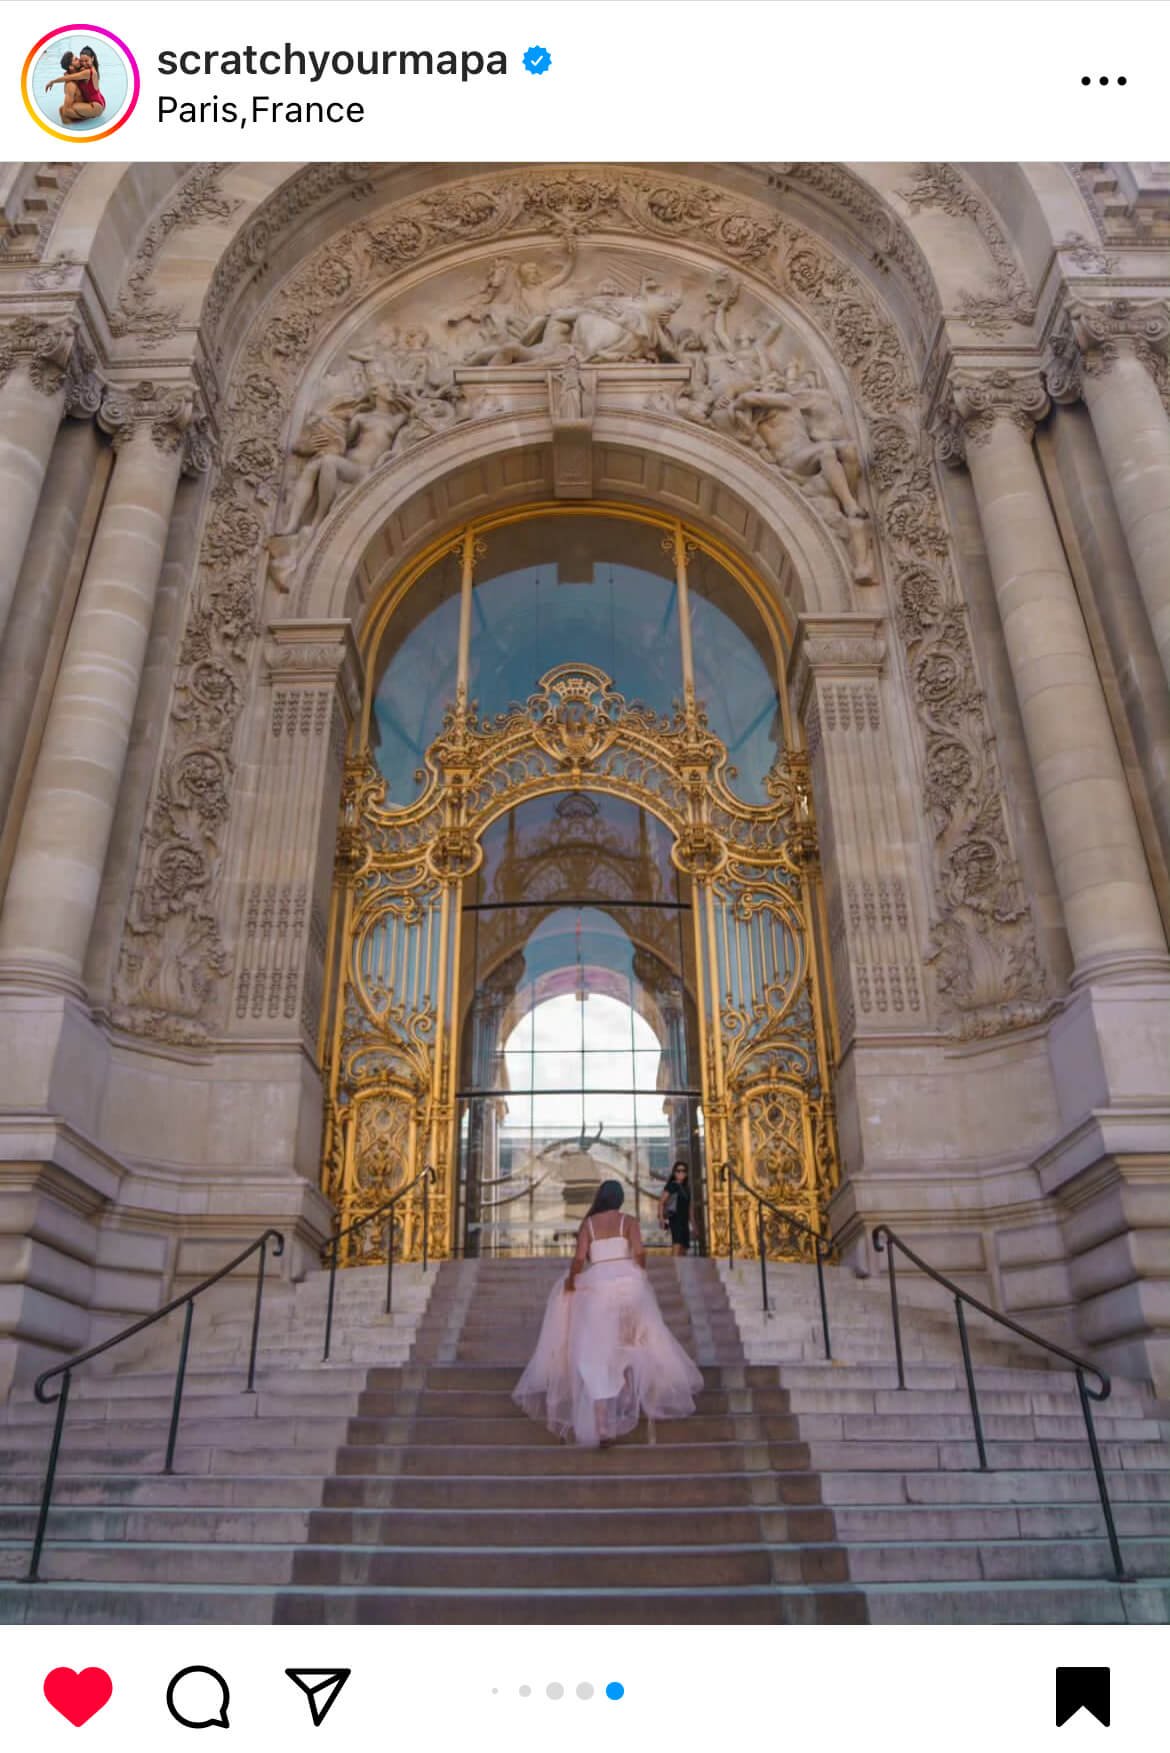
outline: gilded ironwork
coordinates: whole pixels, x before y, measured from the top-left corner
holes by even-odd
[[[431,1247],[440,1258],[454,1247],[456,1033],[469,996],[457,992],[462,885],[482,862],[481,835],[495,819],[532,797],[578,792],[629,800],[660,819],[674,835],[672,861],[691,881],[711,1249],[726,1248],[727,1203],[714,1184],[720,1164],[730,1159],[766,1196],[817,1228],[838,1175],[818,937],[819,873],[807,757],[799,750],[782,753],[767,779],[768,804],[744,803],[727,782],[728,755],[689,686],[670,715],[628,701],[599,668],[566,662],[547,672],[527,701],[489,719],[460,691],[426,757],[417,800],[395,808],[387,803],[385,783],[364,750],[346,764],[337,867],[336,918],[342,950],[332,1038],[325,1046],[329,1081],[323,1180],[346,1226],[383,1201],[429,1160],[437,1174],[431,1197]],[[741,1250],[753,1236],[749,1195],[740,1192],[732,1209]],[[418,1250],[420,1214],[404,1200],[402,1246],[407,1259]],[[795,1252],[798,1238],[778,1227],[770,1242],[776,1254]],[[382,1245],[376,1232],[362,1245]]]

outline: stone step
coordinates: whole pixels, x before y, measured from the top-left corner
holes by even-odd
[[[742,1541],[728,1533],[702,1545],[693,1543],[690,1526],[668,1516],[652,1544],[642,1545],[632,1536],[617,1546],[528,1541],[524,1544],[392,1543],[375,1533],[373,1543],[360,1543],[350,1528],[342,1544],[329,1543],[316,1531],[309,1544],[285,1543],[124,1540],[106,1543],[58,1539],[46,1547],[41,1566],[46,1581],[198,1583],[344,1587],[484,1587],[495,1581],[504,1549],[511,1588],[743,1587],[771,1583],[974,1582],[1111,1578],[1114,1569],[1107,1539],[897,1542],[852,1542],[847,1560],[841,1545],[775,1540],[755,1526]],[[1166,1568],[1166,1547],[1161,1540],[1125,1539],[1122,1556],[1130,1577],[1159,1577]],[[19,1581],[27,1567],[29,1543],[0,1541],[0,1578]],[[670,1533],[685,1533],[688,1544],[669,1543]]]
[[[1115,1574],[1110,1545],[1103,1531],[1095,1538],[1013,1538],[1006,1541],[941,1539],[923,1543],[886,1539],[876,1542],[852,1540],[848,1546],[850,1579],[859,1584],[890,1582],[1003,1581],[1113,1578]],[[1161,1576],[1168,1568],[1167,1548],[1163,1540],[1135,1538],[1121,1541],[1126,1573],[1133,1578]]]
[[[253,1543],[295,1546],[309,1542],[314,1508],[307,1505],[300,1509],[265,1507],[250,1502],[246,1507],[205,1506],[112,1508],[53,1505],[47,1529],[48,1544],[68,1547],[78,1543],[119,1544]],[[30,1504],[20,1508],[0,1507],[0,1543],[20,1544],[27,1553],[35,1532],[38,1508]]]
[[[211,1473],[232,1474],[309,1475],[322,1478],[332,1474],[336,1448],[318,1449],[201,1447],[192,1445],[181,1435],[174,1464],[178,1473],[201,1474]],[[71,1449],[67,1443],[62,1446],[57,1475],[92,1475],[97,1464],[106,1476],[128,1475],[138,1477],[161,1473],[165,1457],[165,1445],[154,1448],[127,1446],[97,1455],[84,1449]],[[15,1472],[12,1461],[22,1461],[30,1476],[39,1477],[43,1474],[43,1458],[36,1450],[18,1451],[13,1458],[0,1451],[0,1474]]]
[[[698,1474],[647,1473],[486,1475],[337,1476],[325,1482],[322,1501],[327,1508],[528,1510],[534,1512],[567,1509],[608,1512],[617,1503],[624,1511],[672,1506],[677,1510],[778,1504],[819,1508],[819,1480],[809,1472],[734,1472],[726,1469]]]
[[[468,1545],[502,1547],[582,1545],[597,1528],[597,1505],[570,1508],[475,1508],[464,1499],[440,1508],[382,1508],[363,1506],[338,1509],[202,1506],[128,1508],[56,1507],[49,1522],[50,1542],[172,1542],[251,1541],[258,1543],[381,1546]],[[732,1505],[679,1505],[673,1480],[669,1492],[660,1492],[653,1507],[626,1504],[624,1490],[618,1486],[606,1506],[608,1536],[614,1543],[648,1545],[685,1536],[686,1544],[743,1543],[849,1542],[870,1551],[896,1545],[928,1547],[987,1543],[1103,1541],[1100,1506],[1047,1504],[1024,1510],[1003,1506],[825,1508],[821,1506]],[[1163,1557],[1170,1526],[1170,1505],[1118,1504],[1114,1515],[1122,1540],[1151,1543]],[[0,1541],[31,1542],[38,1508],[30,1502],[18,1508],[0,1508]],[[1125,1555],[1135,1574],[1160,1566],[1136,1548]],[[474,1498],[479,1482],[468,1482],[467,1498]],[[857,1580],[867,1574],[854,1566],[850,1574]]]
[[[268,1477],[241,1473],[234,1477],[178,1474],[112,1475],[89,1470],[81,1476],[58,1473],[53,1494],[54,1515],[67,1506],[107,1508],[114,1514],[128,1508],[300,1508],[311,1509],[322,1503],[322,1476]],[[0,1506],[24,1506],[38,1501],[43,1483],[43,1470],[0,1477]]]
[[[966,1389],[885,1389],[853,1388],[843,1384],[834,1388],[787,1387],[791,1408],[800,1413],[875,1413],[908,1418],[950,1413],[971,1416]],[[1052,1414],[1064,1417],[1074,1416],[1084,1429],[1077,1397],[1049,1389],[989,1390],[977,1382],[978,1398],[981,1414]],[[1147,1393],[1114,1393],[1107,1401],[1094,1407],[1094,1420],[1098,1430],[1103,1417],[1162,1418],[1165,1423],[1167,1411]]]
[[[1099,1504],[1095,1474],[1088,1468],[1062,1468],[1058,1470],[938,1471],[821,1471],[819,1478],[825,1502],[836,1506],[870,1504],[1015,1504],[1022,1506],[1042,1502]],[[1170,1503],[1170,1472],[1164,1470],[1106,1469],[1106,1481],[1112,1502]]]
[[[907,1440],[834,1441],[818,1440],[809,1443],[810,1464],[824,1473],[839,1469],[932,1470],[939,1468],[978,1469],[978,1455],[974,1442]],[[1084,1464],[1079,1444],[1036,1440],[1028,1442],[990,1440],[985,1444],[990,1470],[1014,1469],[1061,1469]],[[1153,1470],[1170,1469],[1170,1453],[1157,1443],[1101,1442],[1102,1464],[1108,1469],[1134,1467]]]
[[[301,1587],[356,1588],[486,1588],[498,1583],[502,1556],[495,1547],[288,1546],[121,1543],[107,1545],[59,1542],[45,1546],[40,1568],[46,1581],[277,1586],[292,1581]],[[663,1545],[607,1547],[588,1542],[585,1546],[511,1549],[507,1558],[508,1587],[527,1589],[647,1588],[652,1587],[719,1588],[848,1581],[843,1551],[836,1546],[743,1544],[704,1546]],[[18,1581],[28,1566],[27,1544],[0,1545],[0,1578]]]
[[[357,1411],[361,1417],[378,1418],[407,1417],[457,1419],[474,1423],[480,1420],[516,1416],[509,1390],[491,1391],[425,1389],[421,1391],[368,1391],[360,1396]],[[775,1386],[768,1388],[747,1388],[735,1390],[703,1389],[696,1396],[696,1406],[700,1415],[786,1415],[789,1410],[787,1392]]]
[[[352,1473],[430,1475],[457,1473],[465,1475],[519,1474],[525,1470],[540,1474],[587,1473],[602,1477],[628,1470],[630,1454],[637,1453],[639,1469],[649,1474],[691,1472],[695,1474],[742,1470],[745,1448],[737,1443],[688,1444],[684,1441],[650,1444],[643,1433],[639,1442],[626,1440],[607,1450],[583,1450],[567,1445],[490,1446],[426,1447],[411,1443],[393,1450],[361,1447],[338,1450],[336,1471],[343,1475]],[[807,1465],[807,1449],[801,1444],[754,1445],[745,1454],[761,1468],[778,1467],[782,1470],[799,1470]]]
[[[349,1424],[347,1447],[385,1448],[408,1442],[424,1445],[443,1445],[453,1450],[498,1444],[527,1449],[540,1449],[561,1443],[559,1438],[515,1409],[510,1417],[385,1419],[355,1417]],[[766,1441],[793,1442],[799,1438],[796,1420],[790,1416],[726,1417],[696,1415],[685,1420],[655,1424],[652,1431],[645,1422],[623,1440],[623,1446],[736,1443]]]
[[[1101,1537],[1105,1525],[1099,1501],[1080,1503],[1044,1503],[1026,1507],[956,1503],[943,1506],[921,1505],[833,1505],[836,1532],[842,1541],[873,1542],[1009,1541],[1015,1539],[1058,1540]],[[1119,1536],[1137,1538],[1170,1535],[1170,1504],[1116,1502],[1113,1506],[1115,1523]]]
[[[334,1362],[323,1364],[318,1361],[293,1369],[266,1367],[261,1360],[255,1376],[257,1391],[294,1395],[359,1390],[366,1384],[367,1367]],[[70,1407],[89,1398],[115,1397],[128,1401],[143,1397],[166,1397],[168,1404],[174,1387],[175,1371],[174,1367],[146,1369],[128,1375],[96,1372],[79,1378],[70,1390]],[[186,1373],[184,1395],[243,1393],[246,1375],[237,1370],[207,1369],[194,1360]],[[33,1404],[31,1392],[22,1386],[15,1391]]]
[[[934,1411],[918,1407],[903,1414],[865,1412],[836,1414],[801,1411],[800,1419],[801,1434],[809,1440],[826,1438],[870,1443],[928,1434],[932,1440],[963,1439],[973,1436],[973,1419],[970,1411]],[[1038,1413],[1000,1414],[980,1407],[981,1421],[985,1440],[1015,1442],[1039,1441],[1087,1444],[1086,1427],[1081,1417]],[[1170,1432],[1165,1425],[1153,1420],[1100,1414],[1093,1419],[1099,1441],[1110,1439],[1150,1443],[1164,1442]]]
[[[358,1410],[358,1390],[301,1395],[289,1393],[195,1393],[187,1384],[183,1399],[183,1418],[188,1422],[205,1418],[230,1419],[294,1418],[308,1412],[314,1416],[346,1418]],[[83,1399],[70,1397],[65,1429],[70,1432],[84,1425],[169,1420],[172,1403],[171,1396],[152,1395],[91,1397]],[[13,1400],[0,1416],[0,1431],[6,1426],[29,1426],[51,1428],[55,1418],[55,1407]]]
[[[180,1423],[180,1440],[189,1445],[214,1446],[228,1443],[242,1448],[279,1446],[291,1448],[308,1444],[323,1449],[346,1440],[351,1421],[343,1418],[301,1416],[294,1418],[249,1419],[245,1417],[222,1419],[201,1417]],[[163,1421],[138,1420],[112,1429],[107,1422],[67,1424],[61,1452],[101,1454],[113,1440],[130,1436],[136,1445],[165,1450],[170,1425]],[[0,1470],[23,1452],[41,1453],[45,1447],[45,1433],[34,1427],[13,1425],[0,1432]]]
[[[333,1624],[592,1624],[635,1625],[734,1623],[857,1624],[866,1620],[864,1596],[849,1585],[811,1589],[806,1585],[722,1589],[500,1590],[284,1589],[275,1597],[264,1589],[155,1588],[149,1585],[106,1587],[100,1585],[48,1584],[36,1587],[0,1586],[0,1623],[60,1623],[67,1613],[70,1624],[222,1623]]]
[[[309,1544],[333,1547],[450,1546],[513,1548],[587,1545],[598,1528],[596,1507],[542,1510],[473,1508],[461,1504],[441,1509],[375,1508],[313,1509],[194,1507],[112,1509],[93,1507],[54,1508],[47,1533],[50,1543],[203,1543],[235,1541],[282,1545]],[[672,1544],[684,1537],[688,1545],[771,1543],[834,1543],[833,1514],[816,1506],[788,1508],[720,1505],[690,1508],[684,1520],[673,1500],[668,1507],[627,1507],[619,1501],[606,1506],[609,1543],[639,1545]],[[0,1541],[31,1543],[36,1523],[37,1507],[30,1503],[20,1508],[0,1508]]]
[[[870,1585],[864,1590],[869,1620],[873,1624],[1026,1624],[1165,1623],[1170,1617],[1170,1580],[1160,1579],[1125,1585],[1064,1580],[1042,1585],[1034,1581],[985,1583],[953,1581],[931,1588],[920,1584]]]
[[[771,1366],[766,1362],[754,1363],[753,1368],[776,1368],[785,1387],[831,1387],[842,1386],[887,1389],[900,1392],[925,1391],[940,1388],[967,1391],[961,1361],[923,1362],[906,1370],[907,1389],[898,1391],[897,1371],[891,1354],[887,1360],[850,1362],[818,1359],[788,1362]],[[978,1372],[977,1385],[978,1391],[1003,1389],[1017,1392],[1034,1388],[1053,1394],[1067,1393],[1076,1404],[1075,1380],[1065,1372],[991,1366]],[[1130,1392],[1139,1384],[1122,1384]]]

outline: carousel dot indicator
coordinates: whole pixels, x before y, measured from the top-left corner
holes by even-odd
[[[558,1700],[564,1696],[564,1686],[558,1682],[551,1682],[546,1688],[546,1695],[553,1700]]]
[[[614,1681],[607,1684],[605,1691],[607,1698],[614,1700],[620,1700],[624,1695],[624,1687],[622,1683]]]
[[[576,1688],[576,1694],[579,1699],[586,1700],[592,1698],[594,1691],[594,1687],[591,1683],[586,1681],[579,1684]]]
[[[522,1697],[527,1697],[531,1696],[532,1688],[526,1684],[519,1687],[519,1695]]]

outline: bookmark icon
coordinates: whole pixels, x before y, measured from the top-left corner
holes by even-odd
[[[286,1674],[306,1695],[314,1727],[320,1727],[353,1670],[347,1669],[286,1669]]]

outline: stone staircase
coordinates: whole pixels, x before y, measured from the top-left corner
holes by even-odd
[[[849,1577],[864,1593],[871,1623],[1165,1620],[1170,1614],[1170,1408],[1156,1402],[1148,1385],[1115,1378],[1109,1399],[1093,1409],[1114,1515],[1131,1584],[1117,1586],[1074,1377],[1066,1367],[1049,1368],[1046,1353],[969,1312],[969,1336],[989,1466],[980,1470],[953,1306],[947,1294],[905,1267],[898,1275],[906,1390],[898,1390],[887,1283],[832,1271],[827,1282],[833,1361],[826,1363],[815,1273],[797,1266],[768,1267],[770,1315],[762,1310],[758,1263],[720,1265],[748,1362],[777,1369],[849,1562]]]
[[[242,1394],[251,1316],[246,1285],[199,1309],[174,1476],[161,1475],[178,1333],[157,1328],[115,1353],[110,1373],[81,1372],[73,1390],[40,1585],[23,1585],[52,1417],[23,1387],[11,1397],[0,1434],[0,1622],[565,1623],[1153,1620],[1168,1617],[1170,1471],[1164,1411],[1140,1384],[1118,1382],[1097,1423],[1132,1584],[1115,1583],[1072,1383],[990,1335],[972,1332],[992,1471],[978,1472],[952,1321],[928,1307],[905,1310],[908,1392],[896,1391],[885,1285],[830,1274],[835,1364],[822,1360],[814,1274],[798,1265],[772,1268],[773,1318],[760,1317],[758,1270],[652,1257],[649,1268],[667,1323],[703,1366],[706,1383],[696,1418],[633,1436],[603,1453],[564,1446],[517,1411],[509,1397],[563,1262],[502,1260],[395,1268],[394,1317],[383,1315],[384,1273],[377,1267],[340,1274],[332,1361],[321,1365],[326,1275],[266,1293],[256,1395]]]

